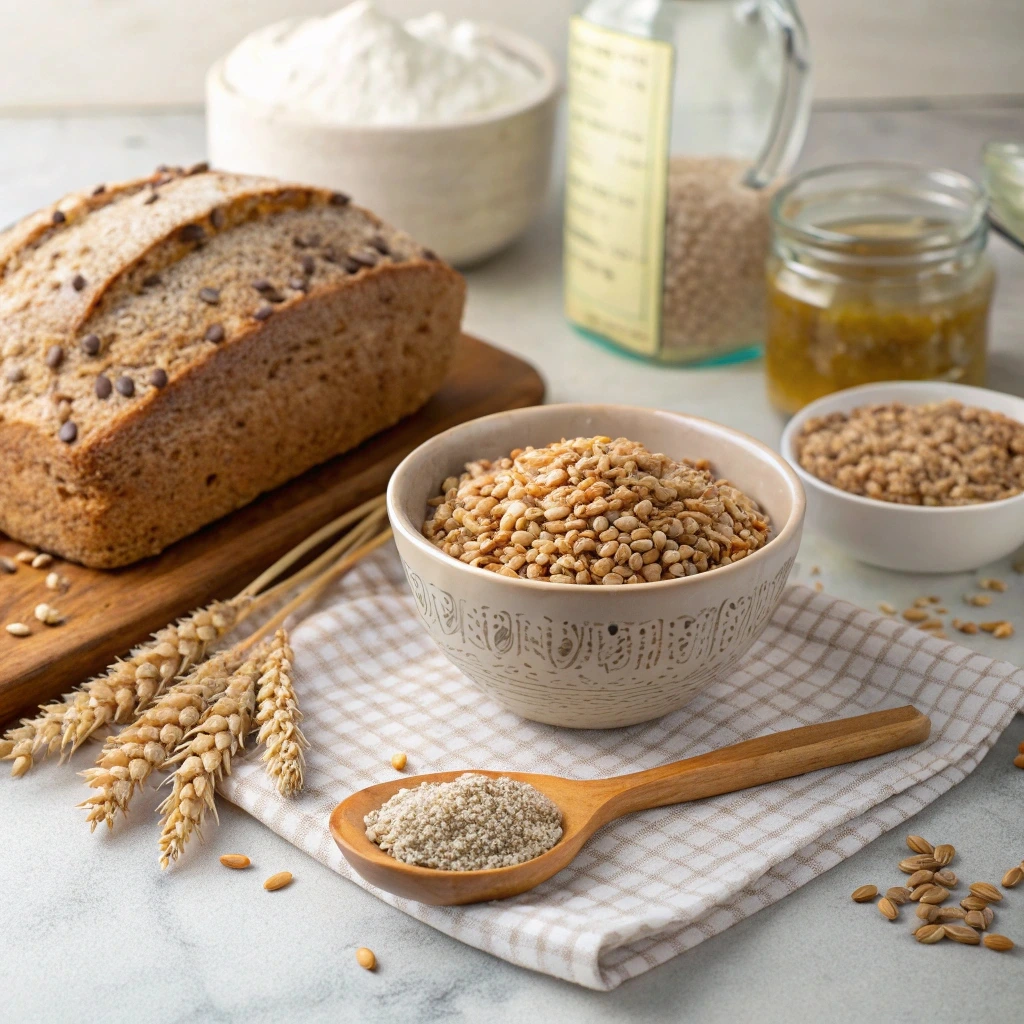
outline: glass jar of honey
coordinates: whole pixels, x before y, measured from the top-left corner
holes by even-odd
[[[989,310],[994,287],[994,272],[985,252],[987,238],[986,201],[983,190],[970,179],[955,172],[894,163],[860,163],[818,169],[796,177],[779,191],[772,206],[772,249],[767,268],[766,372],[770,401],[788,415],[825,394],[856,385],[883,380],[942,380],[979,385],[984,383]]]

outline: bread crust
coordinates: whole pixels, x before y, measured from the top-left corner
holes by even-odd
[[[21,541],[91,567],[114,568],[157,553],[170,544],[323,461],[349,449],[420,408],[439,387],[449,367],[459,335],[465,289],[461,275],[393,232],[390,259],[350,275],[335,271],[310,279],[305,290],[287,294],[266,320],[237,316],[222,343],[194,346],[194,338],[164,337],[152,348],[171,371],[162,387],[145,386],[150,368],[138,371],[139,388],[129,399],[116,395],[105,401],[73,394],[73,418],[81,407],[81,433],[72,444],[60,440],[58,421],[38,410],[53,397],[22,392],[18,401],[0,401],[0,461],[8,485],[0,489],[0,530]],[[371,225],[387,228],[363,211],[352,211]],[[69,394],[81,382],[68,380]]]

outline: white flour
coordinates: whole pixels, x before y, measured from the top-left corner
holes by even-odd
[[[328,17],[278,23],[247,36],[227,57],[225,75],[229,84],[244,96],[328,122],[359,125],[452,122],[516,103],[540,87],[538,77],[530,67],[495,45],[472,21],[450,24],[437,12],[401,24],[378,11],[370,0],[358,0]]]

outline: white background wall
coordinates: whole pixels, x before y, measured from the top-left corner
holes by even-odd
[[[344,0],[0,0],[0,110],[57,106],[180,106],[201,102],[204,69],[248,30],[286,16],[327,12],[341,6]],[[831,100],[1024,94],[1024,0],[798,0],[811,34],[818,99]],[[561,57],[567,19],[577,5],[571,0],[379,0],[382,7],[403,17],[440,8],[454,15],[499,21],[535,36]]]

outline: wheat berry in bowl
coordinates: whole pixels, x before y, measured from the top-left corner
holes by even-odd
[[[1024,492],[1024,424],[998,411],[965,405],[955,398],[913,406],[898,402],[860,406],[847,413],[838,411],[806,420],[793,443],[801,466],[819,479],[849,493],[899,504],[948,507],[1002,500]]]
[[[539,448],[516,448],[504,459],[470,461],[460,477],[448,477],[430,503],[432,510],[422,529],[425,536],[447,554],[470,565],[508,576],[551,583],[612,585],[649,583],[695,575],[738,561],[767,543],[771,532],[767,516],[751,498],[724,479],[716,479],[707,460],[674,460],[627,439],[597,436],[558,441]]]
[[[937,381],[896,381],[856,387],[827,395],[800,410],[785,427],[780,449],[800,477],[808,494],[808,518],[811,525],[855,559],[891,570],[930,573],[966,572],[989,566],[1024,544],[1024,398],[995,391]]]
[[[388,512],[416,610],[424,627],[446,657],[505,709],[532,720],[570,728],[611,728],[647,721],[677,709],[735,665],[765,629],[782,595],[799,543],[804,511],[804,495],[796,475],[778,454],[749,436],[702,418],[670,411],[598,404],[566,404],[516,409],[460,424],[424,442],[397,467],[388,487]],[[540,533],[490,570],[446,551],[423,532],[425,514],[434,522],[467,464],[547,462],[552,438],[584,438],[582,452],[568,444],[559,461],[520,475],[525,498],[501,481],[480,484],[479,500],[457,520],[454,507],[437,528],[447,539],[449,517],[460,529],[450,543],[479,543],[484,557],[494,554],[505,532],[511,545],[522,519]],[[577,585],[577,571],[602,580],[603,558],[642,581],[644,567],[657,565],[662,573],[656,585]],[[505,522],[497,506],[516,501],[535,511]],[[614,468],[612,438],[632,438],[637,442]],[[519,574],[542,557],[547,583]],[[472,531],[497,515],[496,532],[486,540]],[[698,456],[709,463],[688,465],[656,453]],[[686,503],[721,504],[714,516]],[[567,556],[575,560],[568,572],[550,573]],[[726,488],[721,479],[733,481],[747,497]],[[588,469],[597,437],[596,447],[606,449]],[[576,560],[586,555],[590,566],[576,570]],[[574,585],[550,585],[560,575]],[[586,501],[568,500],[580,488]],[[673,565],[693,567],[672,574]],[[678,517],[684,532],[670,523]],[[559,552],[559,541],[573,553]]]

